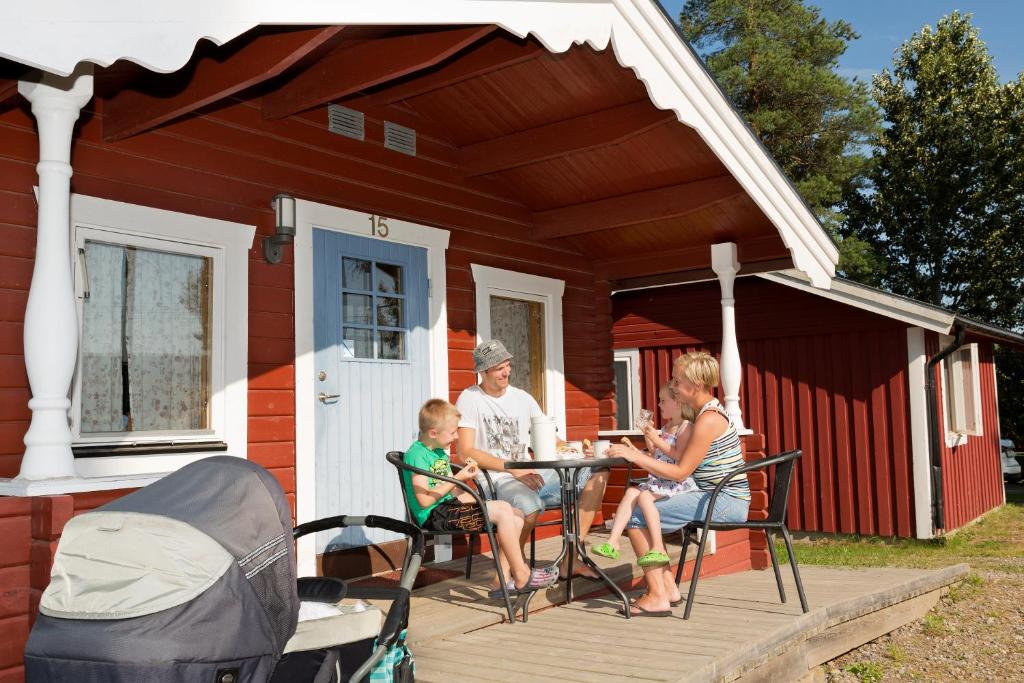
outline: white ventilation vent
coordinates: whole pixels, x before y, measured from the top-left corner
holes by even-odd
[[[412,156],[416,156],[416,133],[414,129],[398,125],[391,122],[385,121],[384,126],[384,144],[385,148],[400,152]]]
[[[365,139],[364,113],[360,112],[338,105],[333,104],[328,107],[329,130],[334,133],[362,141]]]

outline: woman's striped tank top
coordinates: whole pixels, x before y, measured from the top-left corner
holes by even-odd
[[[712,491],[727,473],[745,464],[738,432],[725,410],[717,399],[712,399],[701,408],[697,417],[708,411],[717,412],[730,422],[725,432],[711,443],[704,459],[693,472],[692,477],[701,491]],[[733,479],[723,488],[723,492],[744,500],[751,500],[750,491],[747,476],[740,476]]]

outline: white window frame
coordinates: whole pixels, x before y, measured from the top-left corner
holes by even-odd
[[[71,224],[72,264],[77,300],[80,337],[82,330],[82,296],[84,279],[77,254],[87,238],[115,245],[130,245],[170,252],[211,257],[213,264],[212,284],[211,339],[210,430],[192,434],[177,432],[127,433],[122,437],[81,437],[80,432],[80,369],[76,368],[72,394],[71,418],[74,445],[117,445],[172,441],[185,444],[197,441],[221,441],[227,444],[227,451],[189,451],[172,453],[84,457],[75,458],[76,470],[81,477],[113,477],[168,473],[194,461],[215,455],[247,456],[248,256],[255,233],[255,226],[236,223],[76,194],[71,195]]]
[[[952,448],[966,443],[969,436],[983,436],[983,422],[980,386],[979,346],[975,343],[962,346],[954,352],[953,363],[958,364],[962,363],[961,355],[966,351],[970,359],[970,386],[963,386],[963,373],[959,371],[955,372],[951,382],[946,372],[946,360],[939,363],[942,388],[945,432],[945,440],[948,447]],[[966,396],[970,392],[973,411],[968,415]],[[947,345],[952,342],[952,337],[940,336],[940,344]]]
[[[556,420],[560,438],[566,439],[566,409],[563,340],[563,323],[562,300],[565,284],[562,280],[475,264],[471,264],[472,275],[475,283],[477,343],[491,339],[490,300],[492,296],[538,302],[544,306],[545,367],[544,375],[546,412]]]
[[[640,358],[639,349],[635,348],[614,349],[613,368],[615,363],[624,361],[627,365],[627,370],[630,381],[626,389],[626,394],[630,403],[627,413],[629,422],[626,428],[618,428],[614,430],[603,430],[598,433],[602,436],[638,436],[643,434],[633,426],[634,420],[637,412],[642,405],[642,399],[640,379]]]

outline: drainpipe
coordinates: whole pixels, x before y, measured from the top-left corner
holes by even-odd
[[[956,326],[954,340],[927,361],[926,390],[928,406],[927,415],[930,446],[933,528],[938,529],[944,529],[944,506],[942,492],[942,467],[941,463],[943,439],[939,427],[937,394],[934,368],[947,357],[963,345],[966,332],[962,326]]]

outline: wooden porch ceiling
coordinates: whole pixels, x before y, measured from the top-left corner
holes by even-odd
[[[759,262],[777,267],[789,263],[789,255],[774,227],[693,129],[678,122],[674,113],[656,109],[633,72],[620,66],[610,50],[597,52],[584,45],[553,55],[532,39],[518,39],[494,26],[442,27],[355,27],[259,28],[222,47],[201,43],[191,63],[175,74],[156,75],[125,67],[97,75],[97,93],[103,100],[103,129],[106,140],[119,140],[228,101],[241,94],[261,97],[262,114],[268,121],[295,115],[327,125],[322,107],[334,102],[364,113],[368,118],[406,125],[450,150],[450,161],[464,178],[485,178],[534,218],[530,238],[573,247],[614,279],[649,277],[709,268],[711,243],[734,240],[749,271]]]

